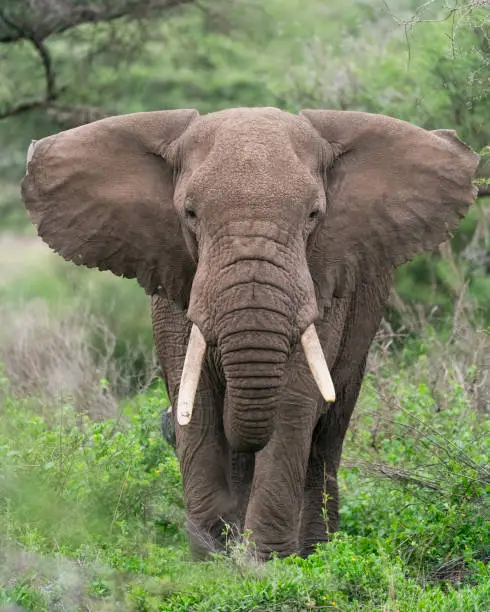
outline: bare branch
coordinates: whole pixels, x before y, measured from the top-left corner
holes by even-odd
[[[91,106],[77,105],[75,106],[65,107],[57,105],[50,105],[47,109],[48,116],[52,119],[63,129],[69,129],[90,123],[107,117],[111,114],[104,110]]]
[[[11,107],[0,113],[0,119],[10,116],[17,115],[33,109],[45,106],[53,101],[57,98],[56,81],[51,56],[47,47],[42,40],[38,39],[33,30],[25,30],[9,17],[5,13],[5,9],[0,10],[0,22],[6,25],[20,37],[30,42],[33,46],[40,58],[43,66],[45,77],[45,93],[44,98],[21,102]]]
[[[25,101],[18,104],[12,106],[0,112],[0,120],[5,118],[10,117],[21,114],[25,112],[39,108],[42,108],[46,106],[46,101],[43,99],[39,100],[35,100]]]
[[[55,34],[59,34],[73,28],[86,23],[96,23],[113,21],[125,17],[140,19],[147,18],[157,13],[183,5],[192,4],[194,0],[101,0],[89,3],[81,0],[8,0],[0,15],[0,43],[10,43],[25,39],[30,39],[34,36],[38,41],[42,41]]]
[[[47,103],[54,101],[57,97],[56,81],[51,56],[47,47],[42,41],[35,38],[29,38],[29,40],[35,48],[41,59],[45,75],[46,84],[45,101]]]

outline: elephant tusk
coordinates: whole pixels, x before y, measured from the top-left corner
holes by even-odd
[[[201,372],[202,365],[206,349],[206,342],[199,328],[194,324],[192,327],[184,363],[179,390],[177,408],[177,421],[179,425],[187,425],[191,420],[194,402]]]
[[[335,389],[333,383],[317,333],[314,324],[311,324],[304,332],[301,337],[301,341],[307,361],[315,381],[322,395],[326,402],[335,402]]]

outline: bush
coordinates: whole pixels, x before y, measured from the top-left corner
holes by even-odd
[[[17,604],[33,610],[70,609],[117,610],[305,610],[309,609],[376,610],[481,610],[490,606],[490,552],[489,457],[490,422],[469,388],[461,387],[452,371],[436,388],[430,371],[446,367],[448,357],[429,344],[412,346],[409,361],[387,354],[380,343],[372,353],[370,373],[346,441],[341,478],[341,532],[307,559],[274,560],[264,566],[255,564],[245,537],[241,542],[231,542],[229,551],[208,562],[190,563],[184,536],[184,512],[177,460],[159,433],[160,414],[168,405],[164,389],[159,384],[120,405],[120,417],[96,423],[86,416],[78,417],[69,404],[59,405],[44,418],[37,399],[12,397],[4,376],[0,420],[0,555],[0,585],[0,601]]]

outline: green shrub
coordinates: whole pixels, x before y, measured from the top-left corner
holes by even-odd
[[[490,539],[489,420],[473,403],[473,396],[449,378],[445,387],[444,410],[428,376],[429,351],[419,350],[420,358],[407,365],[391,357],[374,369],[364,387],[362,399],[346,440],[341,479],[341,531],[306,560],[293,557],[257,566],[245,539],[240,543],[230,543],[230,550],[209,562],[190,563],[184,536],[184,514],[179,471],[175,456],[159,433],[159,419],[168,402],[161,384],[121,404],[119,419],[93,423],[89,418],[77,416],[69,405],[61,406],[47,418],[40,417],[38,400],[11,397],[5,377],[0,405],[0,579],[0,602],[20,604],[28,609],[52,609],[56,601],[69,609],[120,610],[303,610],[312,609],[371,610],[484,610],[490,603]]]

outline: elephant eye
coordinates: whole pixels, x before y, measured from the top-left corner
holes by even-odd
[[[190,220],[193,220],[197,218],[197,214],[193,203],[190,199],[186,199],[186,200],[184,204],[184,213],[186,218]]]
[[[308,216],[309,221],[312,222],[314,221],[320,216],[321,212],[321,203],[317,200],[313,205]]]

